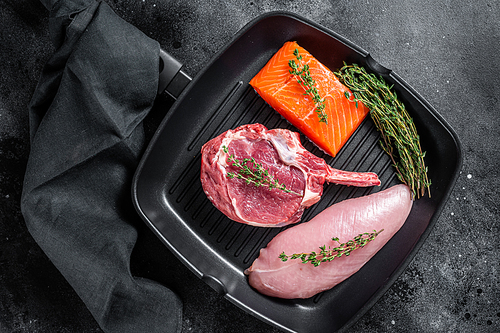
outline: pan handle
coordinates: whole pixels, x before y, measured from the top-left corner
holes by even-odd
[[[180,94],[189,83],[192,79],[181,69],[183,65],[168,53],[162,49],[160,49],[160,62],[159,75],[158,94],[166,93],[175,99],[177,99]]]

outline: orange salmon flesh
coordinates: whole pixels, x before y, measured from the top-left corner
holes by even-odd
[[[322,150],[334,158],[352,134],[361,123],[369,112],[368,108],[359,102],[357,106],[353,100],[350,90],[341,83],[332,71],[322,64],[307,51],[295,42],[286,42],[249,83],[266,102],[306,136]],[[311,96],[306,93],[304,88],[290,72],[289,60],[293,60],[299,65],[299,69],[308,64],[311,77],[315,80],[315,85],[320,97],[325,99],[325,112],[327,116],[327,123],[319,121],[316,106]],[[293,52],[297,48],[302,58],[299,62]],[[346,93],[352,98],[346,99]]]

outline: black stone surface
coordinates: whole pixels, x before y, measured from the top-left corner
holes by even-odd
[[[226,44],[237,31],[259,14],[274,10],[286,10],[300,14],[344,36],[370,52],[376,60],[397,73],[431,103],[458,134],[463,145],[464,157],[461,175],[436,225],[421,250],[392,287],[348,332],[500,332],[500,320],[499,190],[500,148],[500,67],[498,59],[500,44],[500,2],[491,0],[437,1],[428,0],[334,1],[315,0],[275,1],[223,1],[106,0],[119,15],[159,42],[169,52],[186,65],[185,69],[192,77],[205,66],[213,55]],[[29,151],[27,107],[43,65],[54,51],[48,37],[48,11],[36,0],[0,0],[0,332],[102,332],[84,305],[27,232],[19,207],[23,176]],[[184,301],[183,332],[280,332],[229,303],[191,273],[145,229],[134,253],[134,269],[162,282],[177,292]],[[167,279],[161,274],[166,270],[174,270],[178,273]]]

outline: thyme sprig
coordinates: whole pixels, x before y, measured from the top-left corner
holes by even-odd
[[[333,247],[329,246],[327,250],[326,245],[324,245],[319,247],[320,251],[318,253],[314,251],[310,253],[298,253],[290,255],[286,255],[283,251],[279,256],[280,259],[285,262],[289,259],[300,259],[305,264],[309,263],[317,267],[323,262],[329,262],[343,255],[348,257],[351,253],[351,252],[357,249],[362,248],[368,243],[376,238],[384,229],[377,232],[376,230],[370,233],[362,233],[350,240],[344,243],[340,243],[337,237],[332,238],[332,240],[338,242],[339,246]]]
[[[299,53],[299,49],[295,49],[293,53],[296,58],[298,63],[296,63],[294,59],[289,60],[290,74],[294,75],[298,82],[305,90],[305,95],[309,95],[313,101],[316,107],[315,111],[318,115],[319,121],[328,124],[328,116],[325,112],[325,99],[320,96],[318,91],[315,86],[316,82],[311,76],[308,64],[304,64],[300,70],[299,66],[303,57]]]
[[[428,169],[424,163],[425,152],[422,152],[419,137],[414,123],[403,104],[381,76],[377,78],[374,74],[368,74],[365,69],[356,64],[348,65],[345,62],[343,67],[335,73],[342,83],[346,85],[352,92],[353,96],[346,94],[346,98],[353,101],[361,102],[370,109],[370,114],[381,136],[380,144],[383,150],[389,155],[396,170],[398,178],[410,188],[415,199],[425,195],[426,188],[430,197],[430,188],[431,182],[427,175]]]
[[[228,156],[227,161],[234,167],[238,168],[238,172],[227,172],[226,176],[231,179],[235,178],[243,180],[248,184],[251,184],[257,187],[265,186],[270,190],[275,188],[283,191],[287,193],[291,193],[299,196],[303,195],[299,193],[288,189],[285,184],[280,183],[279,180],[274,178],[261,164],[257,163],[253,157],[249,158],[245,158],[241,161],[235,158],[236,157],[232,154]],[[222,146],[223,151],[227,154],[229,154],[227,146]]]

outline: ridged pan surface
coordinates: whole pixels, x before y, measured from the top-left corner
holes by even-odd
[[[154,136],[137,170],[133,184],[133,198],[137,210],[144,220],[171,251],[198,276],[236,305],[269,323],[289,332],[334,332],[349,326],[362,316],[390,286],[404,269],[422,244],[437,218],[457,178],[461,162],[460,144],[453,131],[431,106],[394,73],[380,66],[364,51],[338,35],[302,18],[286,13],[270,13],[251,22],[236,35],[231,43],[215,57],[205,69],[197,75],[170,110]],[[285,128],[296,130],[257,95],[248,83],[282,45],[288,40],[295,40],[334,72],[341,67],[343,62],[360,64],[370,71],[383,76],[394,88],[413,118],[419,132],[423,149],[427,151],[426,161],[433,184],[431,188],[432,196],[417,200],[404,226],[361,270],[337,286],[310,299],[298,300],[283,300],[262,295],[249,286],[244,272],[258,255],[260,250],[282,229],[254,227],[231,221],[214,208],[203,192],[200,181],[200,149],[204,143],[227,130],[243,124],[260,123],[269,128]],[[337,202],[382,190],[399,182],[389,158],[378,145],[379,135],[369,116],[362,124],[335,158],[325,155],[302,135],[301,139],[306,149],[323,158],[335,168],[352,171],[370,171],[378,173],[383,185],[375,188],[359,188],[325,184],[324,195],[319,203],[306,210],[302,220],[306,222],[327,207]]]

